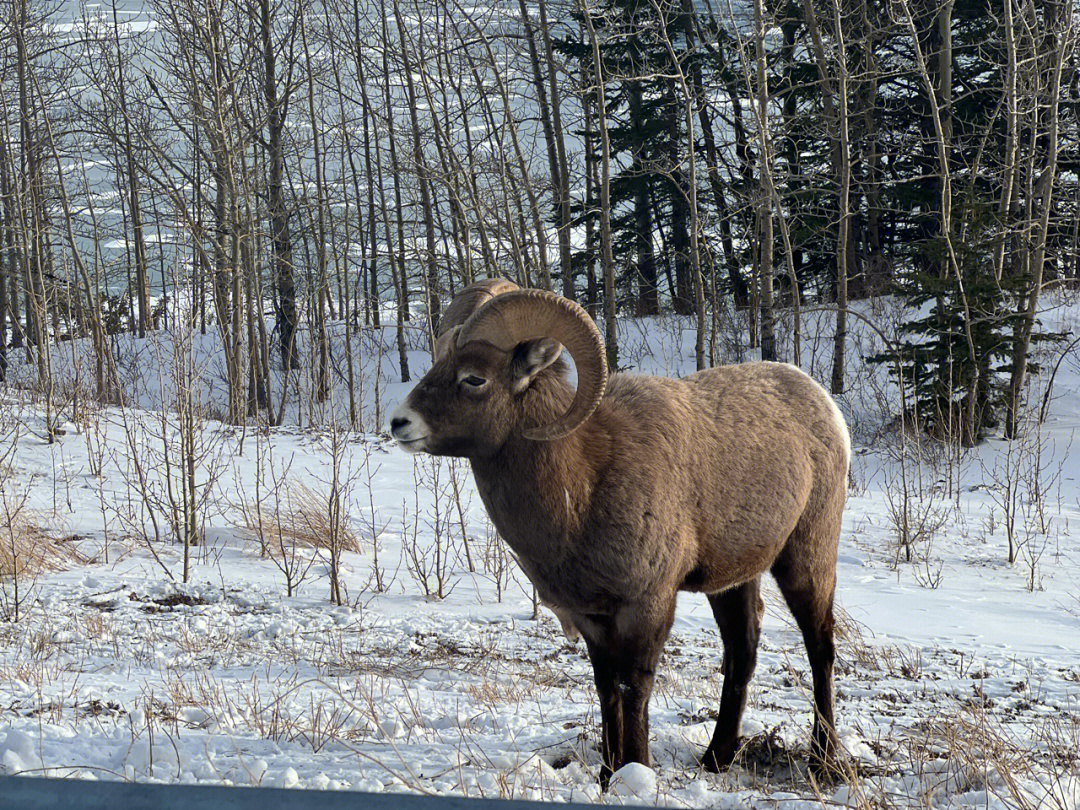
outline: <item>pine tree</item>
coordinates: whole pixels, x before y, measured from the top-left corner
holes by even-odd
[[[1009,402],[1006,377],[1011,372],[1027,277],[1014,266],[994,266],[999,249],[1014,261],[1023,256],[1015,235],[1026,228],[1013,206],[1000,209],[1001,188],[1013,166],[992,164],[984,155],[1009,154],[1007,118],[999,115],[1004,48],[1001,23],[984,0],[961,0],[953,5],[948,42],[943,42],[936,7],[919,20],[921,42],[933,77],[952,77],[939,95],[949,101],[946,155],[953,178],[949,232],[944,232],[939,200],[943,180],[925,97],[897,95],[888,105],[889,126],[896,131],[906,122],[922,120],[922,153],[914,149],[893,160],[892,168],[903,180],[895,186],[891,205],[898,211],[896,250],[898,268],[895,291],[919,316],[903,326],[901,344],[871,360],[889,363],[912,391],[916,421],[941,438],[973,444],[998,423]],[[1033,329],[1032,342],[1059,339],[1062,335]],[[965,172],[969,166],[980,166],[980,172]]]

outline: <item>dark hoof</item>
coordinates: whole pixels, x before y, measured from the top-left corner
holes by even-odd
[[[824,759],[816,755],[812,755],[809,762],[809,768],[815,779],[820,783],[826,785],[832,785],[837,783],[843,781],[843,772],[835,757],[831,757]]]
[[[702,758],[701,765],[707,772],[718,773],[727,770],[731,765],[735,759],[735,755],[741,745],[741,741],[736,741],[736,743],[730,746],[726,746],[722,749],[718,748],[709,747]]]
[[[599,786],[602,793],[607,793],[611,779],[615,772],[607,765],[601,765],[598,781]]]
[[[839,763],[836,751],[837,747],[835,741],[830,741],[828,745],[824,746],[820,743],[816,743],[812,746],[809,761],[809,768],[814,777],[823,784],[833,784],[843,779],[843,771]]]

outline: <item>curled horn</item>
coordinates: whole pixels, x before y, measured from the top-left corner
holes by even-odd
[[[585,310],[570,300],[546,291],[518,289],[500,294],[483,303],[465,322],[457,333],[456,342],[459,347],[471,341],[484,341],[508,353],[522,342],[543,338],[558,340],[569,351],[577,367],[578,383],[574,400],[565,414],[553,423],[527,430],[524,437],[535,440],[554,440],[568,435],[578,428],[594,411],[603,396],[607,381],[607,367],[601,334]]]
[[[508,280],[500,278],[490,278],[476,282],[461,290],[453,299],[439,321],[434,353],[436,359],[444,355],[450,344],[450,340],[456,328],[460,326],[482,305],[496,296],[519,289],[518,285]]]

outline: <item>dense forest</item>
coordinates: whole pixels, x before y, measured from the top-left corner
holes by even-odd
[[[327,397],[337,376],[348,388],[348,415],[356,425],[353,346],[367,333],[396,335],[399,380],[409,380],[407,346],[426,346],[456,289],[493,274],[575,298],[601,323],[614,367],[620,319],[673,312],[696,329],[696,366],[720,363],[726,322],[747,318],[751,345],[764,358],[800,362],[803,315],[834,311],[832,390],[842,393],[850,318],[867,316],[852,302],[892,293],[916,316],[878,329],[888,350],[877,357],[902,384],[908,416],[940,435],[972,444],[992,425],[1014,435],[1037,341],[1065,339],[1042,329],[1038,317],[1047,289],[1080,283],[1080,89],[1073,4],[1056,0],[805,0],[799,1],[544,0],[465,6],[454,0],[148,0],[136,6],[11,0],[0,14],[0,374],[20,363],[47,387],[56,350],[76,338],[90,348],[86,391],[101,402],[123,401],[114,336],[166,332],[178,345],[196,335],[216,335],[227,379],[226,422],[281,421],[289,397]]]

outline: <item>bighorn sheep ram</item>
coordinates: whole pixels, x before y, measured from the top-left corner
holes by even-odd
[[[714,368],[680,379],[608,373],[600,332],[585,311],[573,302],[547,292],[522,289],[503,279],[488,279],[462,290],[444,314],[432,367],[391,417],[391,433],[405,451],[469,458],[487,512],[538,591],[562,619],[578,629],[586,642],[601,706],[601,784],[626,762],[649,764],[648,703],[661,650],[670,630],[680,589],[707,594],[724,643],[723,686],[717,724],[702,764],[711,771],[729,766],[737,752],[739,727],[755,663],[761,617],[760,576],[771,571],[803,634],[812,671],[815,711],[812,757],[819,766],[831,768],[837,747],[833,706],[834,625],[833,612],[837,546],[847,486],[851,444],[844,419],[826,391],[794,365],[753,363]],[[578,377],[576,392],[568,382],[562,347],[574,358]]]

